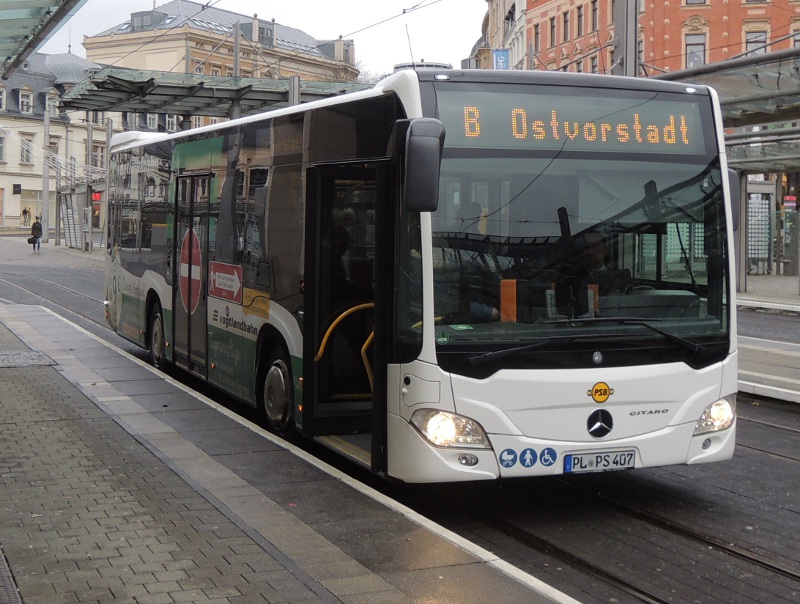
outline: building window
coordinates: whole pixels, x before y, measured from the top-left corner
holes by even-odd
[[[57,96],[49,95],[46,98],[46,109],[47,113],[49,113],[51,117],[57,117],[59,114],[59,99]]]
[[[89,119],[93,125],[104,125],[104,111],[89,111]]]
[[[5,111],[6,109],[6,94],[5,89],[1,88],[0,89],[0,110]]]
[[[583,73],[583,60],[581,59],[575,63],[575,71],[578,73]]]
[[[147,113],[146,120],[147,128],[151,130],[157,130],[158,126],[158,114]]]
[[[33,97],[32,93],[28,92],[21,91],[19,97],[19,109],[21,113],[33,114]]]
[[[260,25],[259,28],[259,42],[264,45],[271,47],[273,44],[274,35],[273,31],[273,27],[268,27]]]
[[[0,137],[0,162],[4,162],[5,160],[5,154],[4,150],[5,144],[5,139],[4,137]]]
[[[540,25],[535,23],[534,28],[534,52],[539,53],[541,50],[541,42]]]
[[[747,55],[751,55],[766,54],[767,31],[751,31],[745,33],[746,51]]]
[[[563,13],[563,42],[567,42],[570,41],[570,15],[569,11]]]
[[[599,69],[598,68],[598,59],[597,55],[593,55],[590,59],[590,69],[591,73],[598,73]]]
[[[705,34],[693,34],[685,36],[685,45],[686,68],[691,68],[700,66],[705,64],[706,48],[706,38]]]
[[[576,26],[577,28],[576,33],[576,37],[580,37],[584,35],[584,9],[583,5],[577,6],[577,13],[576,17],[577,21]]]
[[[550,19],[549,23],[550,27],[550,47],[555,47],[557,43],[556,36],[556,18],[554,17]]]
[[[800,31],[796,32],[794,32],[793,36],[793,46],[796,47],[800,47]]]
[[[101,145],[92,144],[92,157],[91,159],[92,167],[99,168],[105,167],[105,147]]]
[[[24,136],[20,138],[20,163],[30,165],[32,164],[33,145],[33,136]]]
[[[177,117],[174,115],[168,114],[166,118],[166,127],[167,131],[172,132],[177,131],[177,122],[178,124]]]
[[[590,31],[594,32],[598,31],[599,25],[599,13],[598,0],[592,0],[590,4],[591,24]]]
[[[515,3],[511,7],[504,19],[504,37],[507,36],[513,30],[516,19],[515,14]]]
[[[705,4],[706,2],[706,0],[686,0],[686,5],[692,5]]]

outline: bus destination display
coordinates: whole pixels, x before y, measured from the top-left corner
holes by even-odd
[[[446,127],[446,146],[460,148],[523,149],[537,150],[652,153],[702,155],[706,153],[699,103],[645,98],[596,97],[525,94],[502,94],[483,92],[454,94],[447,91],[438,91],[439,114]]]

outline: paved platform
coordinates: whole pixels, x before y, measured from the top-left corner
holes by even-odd
[[[456,604],[570,602],[575,601],[483,550],[380,495],[237,416],[40,306],[0,305],[0,544],[9,568],[0,570],[0,602],[51,603],[125,602],[148,603],[199,602],[350,602],[354,604],[431,602]]]

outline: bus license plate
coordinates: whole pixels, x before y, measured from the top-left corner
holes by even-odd
[[[636,455],[634,450],[623,450],[621,451],[613,451],[597,452],[578,454],[569,454],[564,456],[564,473],[571,473],[592,472],[630,469],[634,468]]]

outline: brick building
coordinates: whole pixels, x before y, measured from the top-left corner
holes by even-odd
[[[642,75],[651,75],[664,71],[674,71],[729,59],[744,53],[760,53],[789,48],[800,44],[800,0],[638,0],[639,57],[643,65]],[[607,73],[614,63],[612,8],[614,0],[488,0],[486,35],[490,49],[509,49],[511,67],[515,69],[539,69]]]

